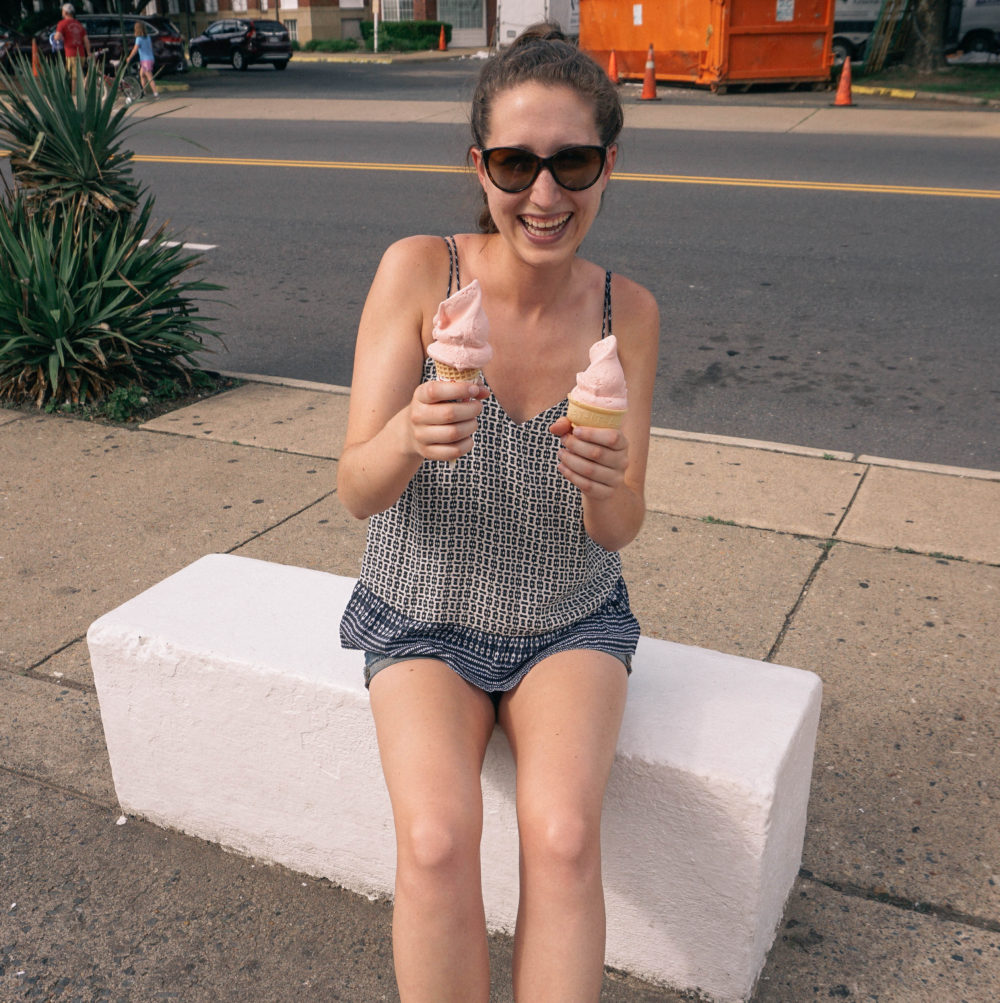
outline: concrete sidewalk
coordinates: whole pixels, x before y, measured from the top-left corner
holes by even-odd
[[[365,529],[345,514],[335,496],[335,472],[348,401],[341,388],[256,381],[135,428],[110,427],[70,418],[0,410],[0,584],[4,598],[0,632],[0,889],[0,999],[258,1001],[395,999],[389,939],[390,907],[278,868],[260,866],[197,840],[122,816],[116,805],[84,635],[92,620],[208,552],[226,552],[353,575],[357,571]],[[658,432],[653,439],[647,524],[623,557],[635,607],[647,634],[815,670],[826,686],[803,868],[754,999],[759,1003],[829,999],[984,1003],[1000,998],[1000,834],[997,619],[1000,590],[1000,473],[953,470],[781,446]],[[681,996],[610,972],[604,1000],[677,1002]],[[495,1000],[510,1000],[509,940],[495,937]]]
[[[990,110],[966,110],[959,108],[862,107],[856,105],[849,109],[832,107],[829,96],[821,96],[823,101],[806,105],[701,103],[624,101],[626,131],[654,129],[822,135],[932,136],[943,139],[967,138],[1000,140],[1000,115]],[[132,114],[139,119],[169,114],[171,119],[404,123],[434,125],[469,125],[469,110],[467,102],[435,100],[390,101],[331,97],[305,100],[286,98],[200,97],[196,91],[164,94],[159,101],[134,105]]]

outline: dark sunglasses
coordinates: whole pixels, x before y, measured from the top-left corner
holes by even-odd
[[[495,186],[506,193],[518,193],[526,190],[533,184],[543,169],[547,169],[560,186],[571,191],[582,191],[594,185],[599,179],[605,166],[607,152],[606,147],[584,145],[564,148],[551,156],[544,158],[520,148],[502,147],[480,150],[487,175]]]

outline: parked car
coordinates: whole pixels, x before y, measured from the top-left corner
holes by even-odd
[[[987,53],[1000,51],[1000,0],[952,0],[948,6],[944,26],[945,52],[963,51]],[[865,58],[867,45],[876,26],[883,7],[882,0],[836,0],[835,7],[832,45],[835,66],[847,59],[855,60]]]
[[[959,11],[955,2],[951,4],[945,26],[945,43],[946,51],[960,50],[965,52],[994,53],[1000,52],[1000,2],[996,0],[963,0]]]
[[[31,53],[31,38],[7,26],[0,24],[0,68],[9,70],[12,65],[12,53],[19,52],[30,59]]]
[[[270,20],[235,19],[223,19],[211,23],[202,34],[190,40],[188,48],[191,65],[197,69],[210,63],[230,63],[236,70],[246,70],[251,64],[260,62],[269,63],[277,70],[285,70],[292,56],[291,38],[287,29],[281,22]]]
[[[107,60],[118,60],[129,53],[134,43],[134,25],[137,20],[145,23],[148,35],[152,38],[156,72],[185,72],[187,67],[184,51],[184,43],[179,27],[168,18],[159,16],[126,16],[82,13],[76,16],[86,29],[94,57],[103,55]],[[51,54],[50,38],[56,27],[55,23],[36,34],[40,51],[44,54]]]

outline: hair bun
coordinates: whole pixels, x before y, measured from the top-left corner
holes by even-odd
[[[559,24],[553,21],[542,21],[529,26],[522,31],[510,45],[511,49],[535,42],[557,41],[564,42],[568,41]]]

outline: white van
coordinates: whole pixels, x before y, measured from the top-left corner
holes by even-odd
[[[1000,52],[1000,0],[964,0],[959,18],[949,17],[945,35],[946,49],[968,52]],[[950,15],[954,13],[957,4],[953,4]]]
[[[984,52],[1000,52],[1000,0],[952,0],[947,16],[945,30],[945,51]],[[835,65],[840,65],[845,59],[858,60],[864,57],[867,42],[876,25],[882,5],[882,0],[836,0],[834,14],[833,48]]]
[[[834,10],[834,27],[832,43],[835,66],[841,65],[845,59],[854,60],[862,58],[866,44],[876,25],[882,5],[882,0],[836,0]]]
[[[527,27],[546,19],[556,21],[567,36],[579,36],[579,0],[497,0],[496,9],[496,38],[499,46],[508,45]]]

